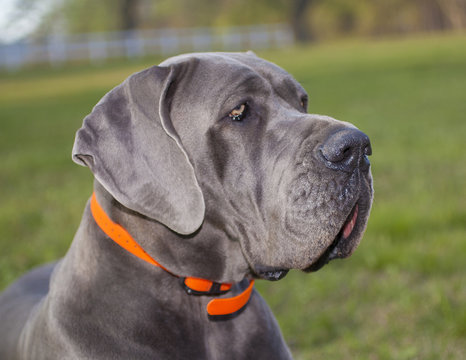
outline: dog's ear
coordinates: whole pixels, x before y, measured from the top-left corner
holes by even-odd
[[[176,67],[159,67],[155,66],[131,76],[121,84],[105,95],[84,120],[82,128],[77,132],[72,154],[73,160],[78,164],[88,166],[96,178],[115,199],[126,207],[158,221],[180,234],[191,234],[200,227],[204,219],[205,207],[204,199],[195,175],[193,167],[173,126],[170,118],[168,89],[172,84],[176,75]]]

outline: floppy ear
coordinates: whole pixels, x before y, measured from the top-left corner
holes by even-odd
[[[131,76],[121,84],[105,95],[84,120],[83,125],[77,132],[72,154],[73,161],[81,165],[88,166],[96,178],[115,199],[126,207],[158,221],[180,234],[190,234],[197,230],[203,222],[205,210],[204,198],[195,176],[194,169],[170,120],[167,92],[175,77],[176,68],[159,67],[155,66]]]

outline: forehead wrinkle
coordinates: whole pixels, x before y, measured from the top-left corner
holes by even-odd
[[[273,63],[267,61],[263,59],[254,59],[259,61],[252,62],[252,59],[245,57],[240,60],[234,59],[237,61],[251,69],[260,76],[268,83],[274,88],[278,88],[285,87],[294,92],[298,94],[305,95],[306,91],[296,79],[291,75],[279,66]]]
[[[222,75],[231,74],[233,78],[237,72],[241,73],[246,70],[251,73],[251,78],[256,76],[263,79],[263,81],[274,87],[286,84],[286,87],[291,88],[298,93],[306,94],[304,89],[290,74],[280,67],[263,59],[259,59],[243,53],[233,53],[210,52],[206,53],[197,53],[180,55],[167,59],[159,65],[163,66],[183,62],[187,60],[194,59],[200,60],[200,63],[206,67],[205,73],[212,74],[211,67],[213,65],[220,67],[227,67],[229,71],[222,71]]]
[[[220,67],[228,66],[228,71],[222,71],[222,75],[229,75],[229,79],[224,82],[227,93],[241,89],[242,87],[250,91],[257,91],[257,89],[262,89],[266,88],[270,90],[272,84],[269,78],[265,76],[261,71],[238,58],[233,56],[239,54],[221,53],[208,53],[204,56],[206,60],[205,65],[210,66],[209,60],[211,60]],[[202,55],[201,59],[204,58]]]
[[[231,88],[231,83],[229,88],[229,92],[234,93],[245,91],[250,92],[267,91],[271,88],[270,84],[257,74],[250,74],[245,78],[238,82],[237,83],[234,88]]]
[[[221,85],[217,87],[218,94],[228,94],[234,92],[239,92],[243,87],[245,91],[255,91],[267,89],[268,92],[272,92],[272,78],[269,76],[271,64],[263,60],[259,67],[255,66],[255,63],[250,63],[250,56],[242,53],[202,53],[186,54],[173,57],[166,60],[161,65],[169,65],[178,63],[182,63],[188,60],[195,59],[199,60],[196,75],[201,79],[216,77],[220,72],[222,79],[214,80],[213,84]],[[275,65],[272,66],[278,69],[285,74],[287,74],[284,70]],[[214,67],[218,71],[212,71]],[[224,78],[228,75],[228,79]]]

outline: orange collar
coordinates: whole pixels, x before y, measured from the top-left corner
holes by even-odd
[[[92,214],[97,224],[106,235],[126,250],[145,261],[164,270],[175,277],[179,277],[167,269],[152,258],[132,237],[125,228],[110,219],[98,202],[95,193],[93,193],[90,206]],[[212,299],[207,306],[207,312],[210,317],[224,316],[230,316],[242,310],[247,304],[251,296],[254,284],[254,280],[249,280],[249,285],[243,292],[236,296],[228,298]],[[201,295],[219,295],[229,291],[231,288],[232,284],[222,283],[216,283],[212,281],[193,277],[181,278],[182,284],[188,294]]]

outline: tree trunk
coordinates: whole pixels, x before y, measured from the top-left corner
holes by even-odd
[[[306,43],[314,40],[310,28],[308,21],[307,14],[307,9],[311,4],[313,0],[294,0],[293,3],[291,20],[291,24],[296,40],[301,43]]]
[[[121,27],[122,30],[131,30],[136,29],[139,24],[139,20],[138,11],[139,0],[120,0],[120,5]]]
[[[423,30],[431,31],[440,30],[445,30],[447,27],[447,22],[444,15],[441,10],[437,1],[433,0],[418,0],[419,7],[420,9],[420,13],[422,17],[422,22]]]
[[[463,0],[437,0],[438,5],[442,10],[445,15],[448,19],[453,29],[458,30],[466,27],[466,2]]]

